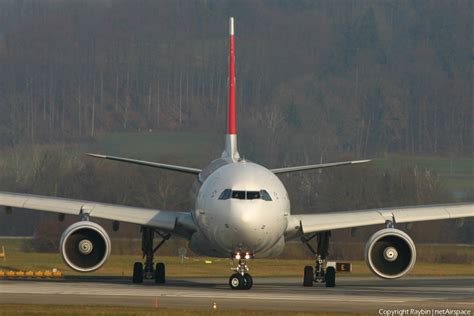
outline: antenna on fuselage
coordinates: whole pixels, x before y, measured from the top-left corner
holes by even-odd
[[[233,160],[239,160],[240,156],[238,152],[237,145],[237,132],[236,119],[235,96],[235,88],[236,84],[235,71],[235,53],[234,30],[234,19],[235,18],[231,17],[229,23],[229,73],[228,82],[229,88],[228,92],[229,100],[228,98],[227,117],[227,122],[225,140],[225,149],[222,155],[222,158],[229,158]]]

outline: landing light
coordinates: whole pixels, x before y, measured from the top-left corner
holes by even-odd
[[[245,254],[240,252],[235,252],[233,256],[234,259],[239,260],[243,259],[248,260],[252,258],[253,258],[253,254],[250,252],[245,252]]]

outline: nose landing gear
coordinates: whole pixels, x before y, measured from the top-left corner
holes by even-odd
[[[232,268],[236,273],[232,274],[229,279],[229,285],[231,289],[236,290],[247,290],[253,287],[253,280],[252,276],[248,273],[249,269],[247,265],[246,266],[246,261],[254,257],[248,252],[246,252],[245,255],[241,255],[238,251],[232,258],[239,260],[238,266],[236,268]]]

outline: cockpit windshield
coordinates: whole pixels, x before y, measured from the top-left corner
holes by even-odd
[[[247,200],[260,199],[260,192],[258,191],[247,191],[246,194]]]
[[[245,196],[246,196],[245,193],[247,192],[243,191],[232,191],[232,196],[230,196],[234,199],[246,200],[244,199],[246,199]]]
[[[233,199],[248,200],[252,200],[261,199],[265,201],[272,201],[272,199],[270,195],[266,190],[254,191],[247,191],[237,190],[225,189],[220,195],[218,199],[221,200],[226,200],[231,198]]]

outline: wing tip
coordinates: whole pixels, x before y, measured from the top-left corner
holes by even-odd
[[[350,162],[353,164],[356,164],[367,163],[372,161],[372,159],[367,159],[365,160],[359,160]]]
[[[105,158],[108,156],[103,155],[90,153],[86,153],[86,155],[91,157],[98,158]]]

